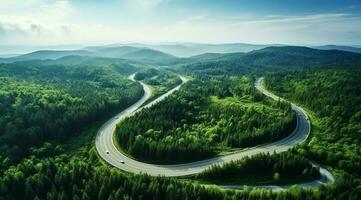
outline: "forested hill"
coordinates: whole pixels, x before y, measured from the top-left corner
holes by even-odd
[[[325,46],[321,46],[313,47],[317,49],[330,50],[339,50],[346,51],[350,52],[361,53],[361,48],[359,47],[348,46],[338,45],[323,45]]]
[[[42,60],[53,59],[57,59],[62,57],[74,55],[79,56],[95,56],[95,54],[91,52],[82,50],[66,51],[62,51],[44,50],[40,50],[42,51],[37,51],[22,55],[21,55],[14,57],[4,58],[0,59],[0,63],[9,63],[19,61],[32,60],[36,60],[40,59]]]
[[[92,60],[98,62],[97,60],[112,62],[117,62],[122,59],[151,64],[164,65],[172,65],[177,64],[184,70],[190,71],[213,72],[233,72],[231,73],[250,71],[246,68],[252,68],[257,69],[264,68],[269,69],[295,67],[324,67],[341,66],[345,67],[361,65],[361,54],[337,50],[324,50],[298,46],[273,46],[260,49],[245,53],[238,52],[232,53],[206,53],[186,58],[179,58],[169,54],[153,49],[128,46],[117,47],[99,48],[94,47],[83,50],[67,51],[39,51],[11,58],[0,58],[0,63],[9,63],[19,61],[39,59],[43,60],[48,59],[62,59],[63,57],[76,58],[82,60]],[[77,60],[72,58],[71,63]],[[57,62],[53,60],[47,62]]]
[[[4,58],[0,58],[0,63],[10,63],[18,61],[39,60],[44,60],[51,59],[53,60],[68,56],[74,56],[95,57],[102,57],[101,59],[109,58],[116,59],[125,59],[135,61],[139,61],[145,63],[157,64],[162,65],[172,64],[178,61],[179,58],[169,54],[159,51],[151,49],[146,48],[142,48],[132,47],[122,46],[124,47],[99,48],[90,48],[86,50],[79,50],[57,51],[47,50],[37,51],[22,55],[14,57]]]
[[[77,134],[79,130],[98,121],[106,118],[116,111],[124,109],[141,97],[143,91],[140,85],[126,79],[125,73],[120,73],[121,69],[126,70],[132,70],[131,68],[111,66],[98,66],[80,65],[76,66],[48,65],[38,65],[27,63],[17,63],[13,64],[0,64],[0,160],[7,159],[7,163],[15,162],[28,154],[31,147],[42,145],[44,141],[51,141],[60,142],[68,138]],[[0,165],[0,171],[6,166]]]
[[[361,54],[336,50],[319,50],[306,47],[290,46],[284,46],[280,47],[270,47],[245,53],[217,54],[207,54],[200,56],[193,57],[188,59],[188,63],[176,66],[176,68],[186,72],[209,73],[213,74],[232,73],[238,73],[253,72],[264,69],[269,70],[289,68],[314,67],[348,67],[361,66]]]
[[[125,74],[122,75],[128,75],[137,71],[141,68],[151,67],[152,65],[147,64],[136,61],[132,61],[118,58],[94,57],[86,56],[79,56],[73,55],[71,56],[66,56],[58,59],[52,60],[33,60],[19,61],[12,63],[6,63],[0,64],[2,66],[9,66],[8,70],[16,70],[16,68],[24,68],[32,66],[36,68],[43,67],[44,69],[51,68],[65,67],[69,68],[76,67],[74,68],[81,67],[86,67],[90,68],[95,67],[102,68],[106,70],[112,69]]]
[[[336,184],[341,186],[347,191],[343,193],[340,186],[337,196],[333,197],[335,199],[353,199],[348,196],[359,195],[356,199],[360,199],[361,191],[361,121],[361,68],[351,69],[302,69],[282,71],[268,74],[265,79],[267,87],[279,95],[296,103],[307,109],[310,115],[313,128],[312,134],[310,140],[301,147],[298,151],[308,158],[322,163],[332,167],[337,171],[338,177],[342,174],[346,174],[348,176],[346,184],[336,179]]]
[[[248,53],[241,57],[240,61],[247,65],[266,66],[266,65],[273,66],[287,67],[292,66],[308,67],[309,66],[350,66],[361,65],[361,54],[343,51],[335,50],[319,50],[306,47],[288,46],[283,47],[269,47],[259,50]]]

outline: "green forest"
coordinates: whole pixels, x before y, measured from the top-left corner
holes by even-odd
[[[196,178],[204,181],[208,181],[212,183],[237,184],[243,184],[247,183],[252,184],[289,183],[287,182],[295,183],[310,180],[316,180],[320,178],[319,169],[311,165],[307,159],[301,156],[294,154],[291,150],[286,152],[277,154],[258,154],[254,156],[231,162],[221,165],[214,165],[196,176]]]
[[[110,67],[74,66],[70,67],[62,66],[44,66],[12,64],[0,65],[0,125],[1,171],[10,164],[17,161],[30,153],[29,148],[41,145],[46,141],[61,142],[76,134],[85,127],[97,122],[105,119],[118,111],[127,107],[142,96],[143,91],[140,85],[129,80],[124,75],[117,73],[116,69]]]
[[[346,192],[351,188],[358,185],[348,177],[341,177],[337,183],[329,187],[322,186],[319,191],[311,190],[304,190],[296,188],[281,192],[275,192],[264,190],[247,190],[242,191],[232,190],[225,191],[213,186],[208,187],[198,183],[194,183],[193,180],[181,180],[173,178],[153,177],[145,175],[137,175],[127,174],[117,169],[111,167],[101,162],[93,145],[96,128],[92,128],[87,130],[82,134],[89,135],[88,139],[83,139],[75,144],[71,143],[62,147],[46,144],[42,147],[33,149],[34,154],[9,168],[4,172],[0,178],[0,199],[86,199],[147,199],[151,200],[156,199],[193,199],[206,200],[213,199],[217,200],[226,199],[274,199],[301,200],[306,198],[313,199],[343,199],[346,197],[356,196],[358,193],[350,194]],[[49,152],[45,155],[40,152]]]
[[[232,151],[233,148],[243,148],[278,140],[286,136],[292,132],[295,126],[295,116],[289,104],[270,100],[266,98],[254,89],[252,77],[223,76],[219,77],[211,76],[204,76],[186,84],[182,90],[169,97],[159,104],[140,112],[118,124],[116,132],[116,138],[121,148],[131,155],[138,159],[156,162],[179,162],[199,160],[227,151]]]
[[[300,154],[310,159],[318,161],[333,167],[342,173],[345,173],[353,177],[357,180],[359,186],[353,190],[360,192],[361,180],[361,175],[360,171],[361,163],[361,140],[360,136],[361,124],[361,71],[357,68],[346,69],[338,68],[320,69],[303,69],[273,73],[269,73],[266,78],[266,84],[268,88],[285,97],[304,106],[311,115],[313,129],[311,137],[306,144],[302,145],[298,150]]]
[[[138,71],[135,75],[135,80],[137,80],[142,81],[150,86],[151,86],[152,92],[152,96],[148,101],[148,102],[173,88],[182,83],[182,81],[178,75],[170,71],[164,69],[160,69],[151,68]]]
[[[359,63],[359,54],[314,51],[308,48],[278,47],[246,53],[207,55],[186,59],[178,59],[177,64],[165,67],[118,59],[73,56],[47,61],[33,60],[0,65],[0,199],[204,199],[355,199],[361,198],[361,145],[360,141],[361,119],[361,70],[355,66]],[[150,108],[146,108],[118,124],[114,137],[120,149],[135,159],[153,163],[170,164],[187,162],[223,155],[279,140],[288,136],[296,128],[296,117],[289,103],[275,101],[265,96],[254,88],[255,77],[264,76],[267,89],[284,98],[299,105],[308,112],[312,126],[311,136],[305,142],[284,153],[261,154],[235,161],[222,165],[215,165],[195,176],[178,178],[154,177],[144,174],[127,173],[108,164],[100,157],[95,146],[96,135],[100,127],[110,118],[134,103],[144,94],[141,84],[128,79],[129,75],[137,72],[135,79],[150,85],[154,94],[159,95],[181,83],[178,75],[187,76],[190,80],[172,95]],[[287,190],[275,192],[270,190],[245,188],[241,190],[225,189],[216,185],[245,184],[291,184],[320,179],[319,169],[311,165],[309,160],[319,163],[335,175],[336,182],[311,189],[304,189],[294,186]]]

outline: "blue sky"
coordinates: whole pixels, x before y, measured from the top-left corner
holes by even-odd
[[[28,45],[93,44],[139,42],[158,43],[171,42],[231,43],[235,42],[273,44],[313,45],[330,44],[361,45],[361,1],[353,0],[257,0],[155,0],[109,0],[105,1],[89,0],[63,0],[59,1],[41,0],[0,0],[0,44],[15,45],[24,44]]]

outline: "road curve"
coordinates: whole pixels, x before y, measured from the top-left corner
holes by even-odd
[[[128,117],[143,109],[151,106],[162,100],[180,88],[187,80],[183,77],[181,77],[183,82],[179,85],[146,105],[142,107],[141,106],[151,95],[151,89],[145,84],[140,82],[144,89],[144,96],[134,104],[106,122],[100,129],[96,137],[96,148],[100,156],[107,162],[115,167],[128,172],[137,173],[144,173],[155,176],[177,177],[193,175],[201,172],[213,164],[221,164],[227,162],[262,153],[284,152],[296,145],[305,141],[310,133],[311,126],[306,113],[303,109],[292,103],[292,107],[297,115],[297,125],[295,130],[287,137],[276,142],[259,146],[227,155],[190,163],[166,165],[151,164],[138,161],[128,157],[123,153],[118,151],[113,142],[113,135],[117,123],[126,117]],[[325,168],[319,168],[323,179],[316,182],[304,183],[308,186],[323,184],[334,180],[333,176]],[[283,100],[283,99],[265,90],[261,85],[262,77],[255,82],[255,87],[264,94],[276,100]],[[241,185],[227,186],[220,186],[227,188],[235,188],[240,189],[244,187]],[[134,75],[128,77],[134,81]],[[273,186],[269,186],[269,189],[273,189]]]

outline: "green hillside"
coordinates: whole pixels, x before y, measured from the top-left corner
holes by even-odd
[[[0,140],[1,158],[8,158],[8,164],[0,166],[0,171],[7,167],[7,165],[17,161],[30,153],[29,149],[41,145],[46,141],[50,141],[58,143],[78,134],[80,130],[89,124],[91,124],[110,116],[111,114],[128,106],[140,97],[143,93],[139,84],[134,83],[126,79],[126,74],[120,73],[117,67],[111,66],[94,66],[82,65],[76,66],[46,65],[40,66],[36,64],[24,63],[17,63],[13,64],[0,64],[0,111],[1,115],[0,120]]]
[[[194,72],[199,73],[222,74],[223,73],[240,73],[259,72],[263,70],[273,70],[289,68],[301,68],[305,67],[307,68],[324,67],[328,68],[333,67],[346,67],[361,66],[361,54],[343,51],[333,50],[319,50],[306,47],[288,46],[284,46],[282,47],[268,47],[263,49],[252,51],[248,53],[216,54],[207,54],[193,57],[188,59],[186,63],[176,65],[175,68],[185,72],[192,73]]]

